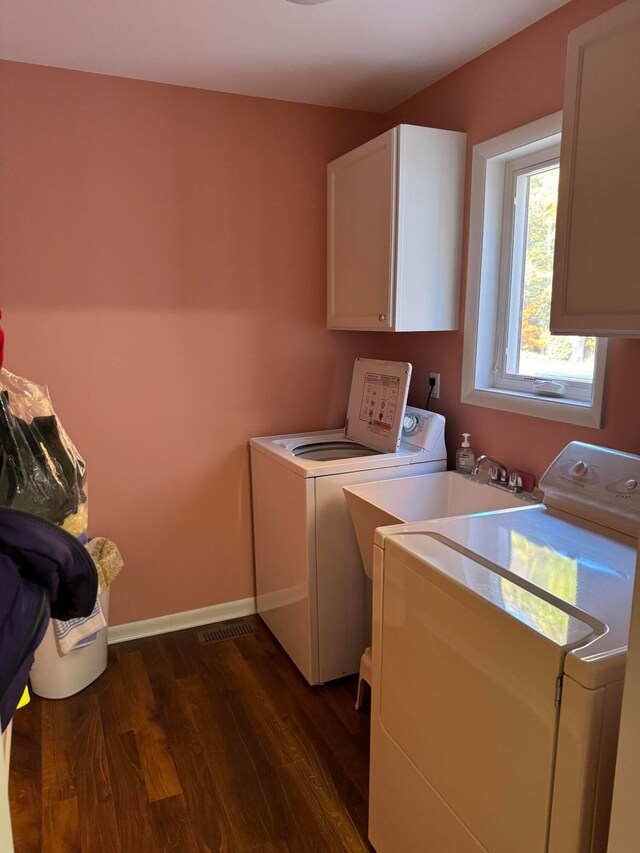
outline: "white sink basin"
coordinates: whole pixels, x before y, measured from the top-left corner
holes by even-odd
[[[496,487],[470,479],[455,472],[451,471],[362,484],[343,488],[354,526],[366,574],[372,578],[374,533],[377,527],[396,524],[478,513],[487,511],[520,507],[530,501],[530,497],[514,495]]]

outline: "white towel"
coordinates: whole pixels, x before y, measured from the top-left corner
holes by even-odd
[[[107,623],[102,611],[98,598],[97,597],[94,607],[90,616],[63,621],[52,619],[60,654],[64,655],[78,647],[88,645],[95,640],[97,632],[106,627]]]

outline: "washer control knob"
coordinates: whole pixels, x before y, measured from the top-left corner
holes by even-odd
[[[577,461],[573,466],[571,470],[571,474],[576,477],[582,477],[589,471],[589,466],[583,461]]]
[[[412,435],[417,432],[420,426],[420,418],[416,415],[405,415],[403,423],[403,432],[407,435]]]
[[[625,488],[627,491],[631,491],[636,489],[638,485],[638,481],[634,478],[629,478],[625,483]]]

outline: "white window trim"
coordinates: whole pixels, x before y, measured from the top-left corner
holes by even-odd
[[[559,142],[562,126],[562,111],[473,146],[470,218],[461,401],[465,403],[578,425],[598,428],[602,426],[604,383],[606,368],[607,339],[599,339],[595,362],[592,399],[590,403],[562,398],[546,398],[533,394],[493,386],[490,378],[493,374],[498,316],[498,287],[500,274],[506,162],[513,159],[513,150],[525,148],[522,154],[534,153]]]

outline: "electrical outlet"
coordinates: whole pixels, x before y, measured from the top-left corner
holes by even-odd
[[[431,395],[431,399],[438,399],[440,395],[440,373],[433,372],[429,374],[429,379],[435,381]]]

